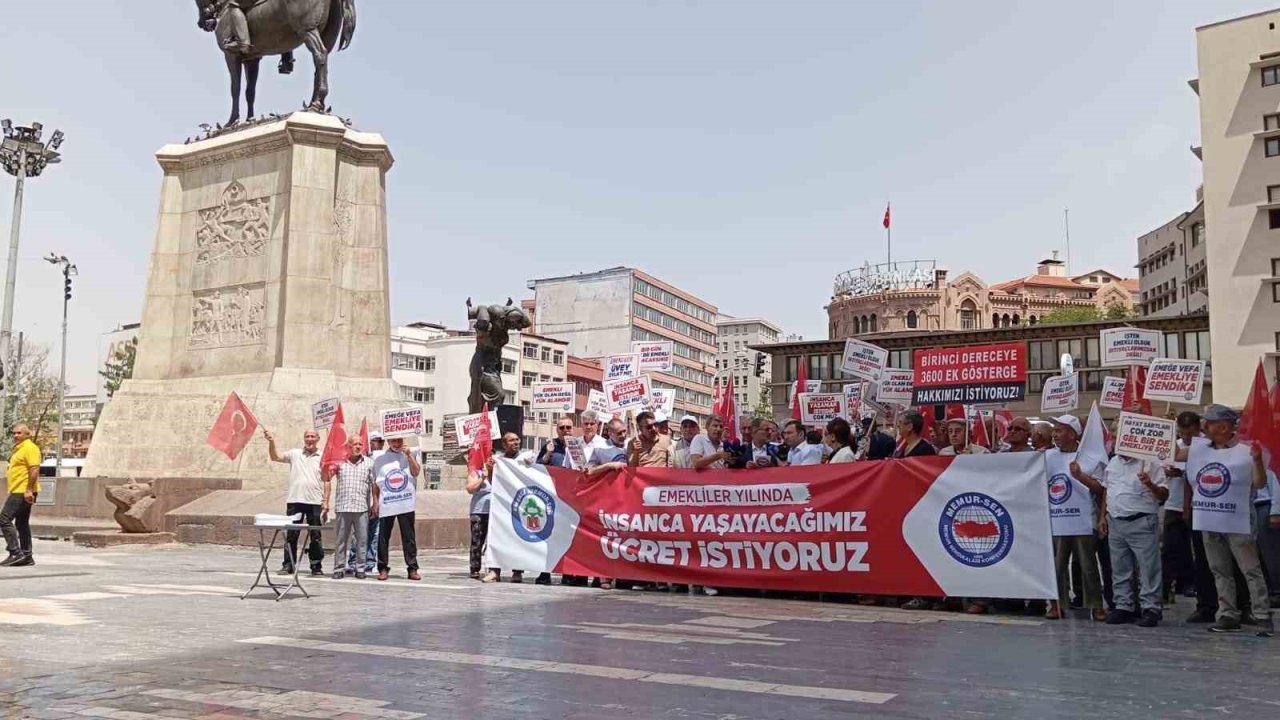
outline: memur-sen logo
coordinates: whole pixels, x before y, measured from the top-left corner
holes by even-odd
[[[1014,526],[1009,512],[995,499],[980,493],[964,493],[953,498],[945,505],[939,521],[939,536],[944,547],[953,558],[962,564],[976,568],[987,567],[998,563],[1008,555],[1014,540]]]
[[[1051,477],[1048,481],[1048,493],[1051,504],[1056,505],[1061,505],[1070,499],[1073,491],[1072,484],[1067,475],[1060,473]]]
[[[553,497],[541,488],[527,485],[516,492],[511,505],[511,512],[513,528],[518,536],[527,542],[545,542],[551,535],[554,523],[555,501]]]
[[[385,482],[386,488],[389,493],[397,493],[403,491],[408,486],[409,478],[407,474],[402,470],[397,468],[387,472]]]
[[[1207,498],[1216,498],[1226,493],[1231,484],[1230,472],[1226,466],[1220,463],[1214,462],[1206,465],[1198,472],[1195,481],[1201,495]]]

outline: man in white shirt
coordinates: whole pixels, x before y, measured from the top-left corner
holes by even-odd
[[[1109,460],[1100,480],[1106,491],[1102,496],[1103,511],[1100,520],[1100,534],[1107,536],[1111,555],[1115,608],[1108,613],[1107,624],[1124,624],[1136,620],[1139,627],[1156,627],[1162,618],[1161,599],[1161,572],[1158,513],[1160,507],[1169,497],[1168,482],[1160,466],[1137,459],[1116,455]],[[1134,607],[1134,580],[1135,570],[1139,580],[1140,619]]]
[[[689,454],[691,465],[696,469],[724,469],[733,459],[733,453],[724,449],[723,440],[725,426],[723,417],[717,415],[710,415],[707,421],[707,434],[697,436],[691,444]]]
[[[269,456],[271,461],[290,465],[286,513],[291,516],[301,513],[303,522],[317,529],[309,531],[307,550],[312,576],[323,576],[324,549],[320,531],[323,500],[323,483],[320,470],[322,454],[318,446],[319,434],[316,430],[304,431],[302,447],[289,450],[282,455],[278,452],[273,435],[264,428],[263,434],[268,443]],[[281,572],[288,574],[294,573],[298,530],[289,530],[286,535],[286,544]]]
[[[783,436],[784,442],[790,447],[787,456],[787,466],[821,465],[823,455],[821,446],[810,445],[807,441],[805,428],[799,420],[791,419],[784,425]]]
[[[589,460],[594,450],[600,448],[607,448],[609,444],[607,438],[599,434],[600,424],[599,419],[593,411],[588,411],[583,414],[582,421],[583,432],[582,437],[585,448],[585,454]]]

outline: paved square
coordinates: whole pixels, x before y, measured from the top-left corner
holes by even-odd
[[[1079,619],[1055,623],[1027,617],[916,613],[844,604],[741,596],[710,598],[667,593],[476,583],[465,576],[465,557],[455,551],[426,554],[422,581],[303,578],[312,599],[291,596],[276,603],[269,593],[238,599],[258,569],[254,550],[182,546],[90,551],[63,543],[39,542],[35,568],[0,568],[0,712],[14,718],[212,719],[369,718],[875,718],[1000,717],[1190,718],[1271,715],[1280,704],[1280,644],[1248,635],[1219,637],[1177,622],[1188,602],[1168,612],[1170,622],[1160,628],[1108,627]]]

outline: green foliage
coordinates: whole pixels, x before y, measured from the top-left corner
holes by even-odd
[[[1057,308],[1039,319],[1040,324],[1068,324],[1095,321],[1103,319],[1102,311],[1095,307],[1083,307],[1070,306]]]
[[[774,419],[774,414],[770,398],[768,387],[762,385],[756,406],[753,413],[756,417],[772,420]]]

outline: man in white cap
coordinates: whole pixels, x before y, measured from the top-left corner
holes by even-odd
[[[967,454],[988,454],[989,450],[982,446],[969,442],[968,433],[968,422],[963,418],[953,418],[947,421],[947,436],[949,444],[939,450],[937,454],[941,456],[951,456]]]
[[[690,447],[694,439],[699,436],[701,429],[698,421],[693,415],[684,415],[680,420],[680,436],[673,444],[672,452],[673,466],[679,468],[692,468],[692,464],[689,458]]]
[[[1241,612],[1237,605],[1233,560],[1245,578],[1259,636],[1271,637],[1273,630],[1266,584],[1260,563],[1252,525],[1255,519],[1250,501],[1252,493],[1266,485],[1267,477],[1260,446],[1255,443],[1250,446],[1240,442],[1235,431],[1239,416],[1232,408],[1215,404],[1208,407],[1203,416],[1204,430],[1210,441],[1209,445],[1195,445],[1177,448],[1177,460],[1186,462],[1185,475],[1193,492],[1192,507],[1193,529],[1201,532],[1209,565],[1214,577],[1218,598],[1217,620],[1208,630],[1221,633],[1241,631]]]
[[[1105,620],[1106,612],[1103,608],[1101,579],[1097,557],[1097,541],[1094,532],[1092,493],[1101,495],[1104,491],[1096,477],[1101,474],[1105,463],[1095,458],[1088,459],[1091,467],[1082,468],[1077,459],[1082,430],[1081,422],[1071,414],[1052,419],[1055,447],[1045,451],[1045,458],[1050,504],[1051,529],[1054,537],[1055,561],[1059,599],[1050,603],[1045,616],[1050,619],[1062,619],[1068,604],[1069,575],[1072,555],[1078,557],[1082,572],[1082,603],[1095,620]]]

